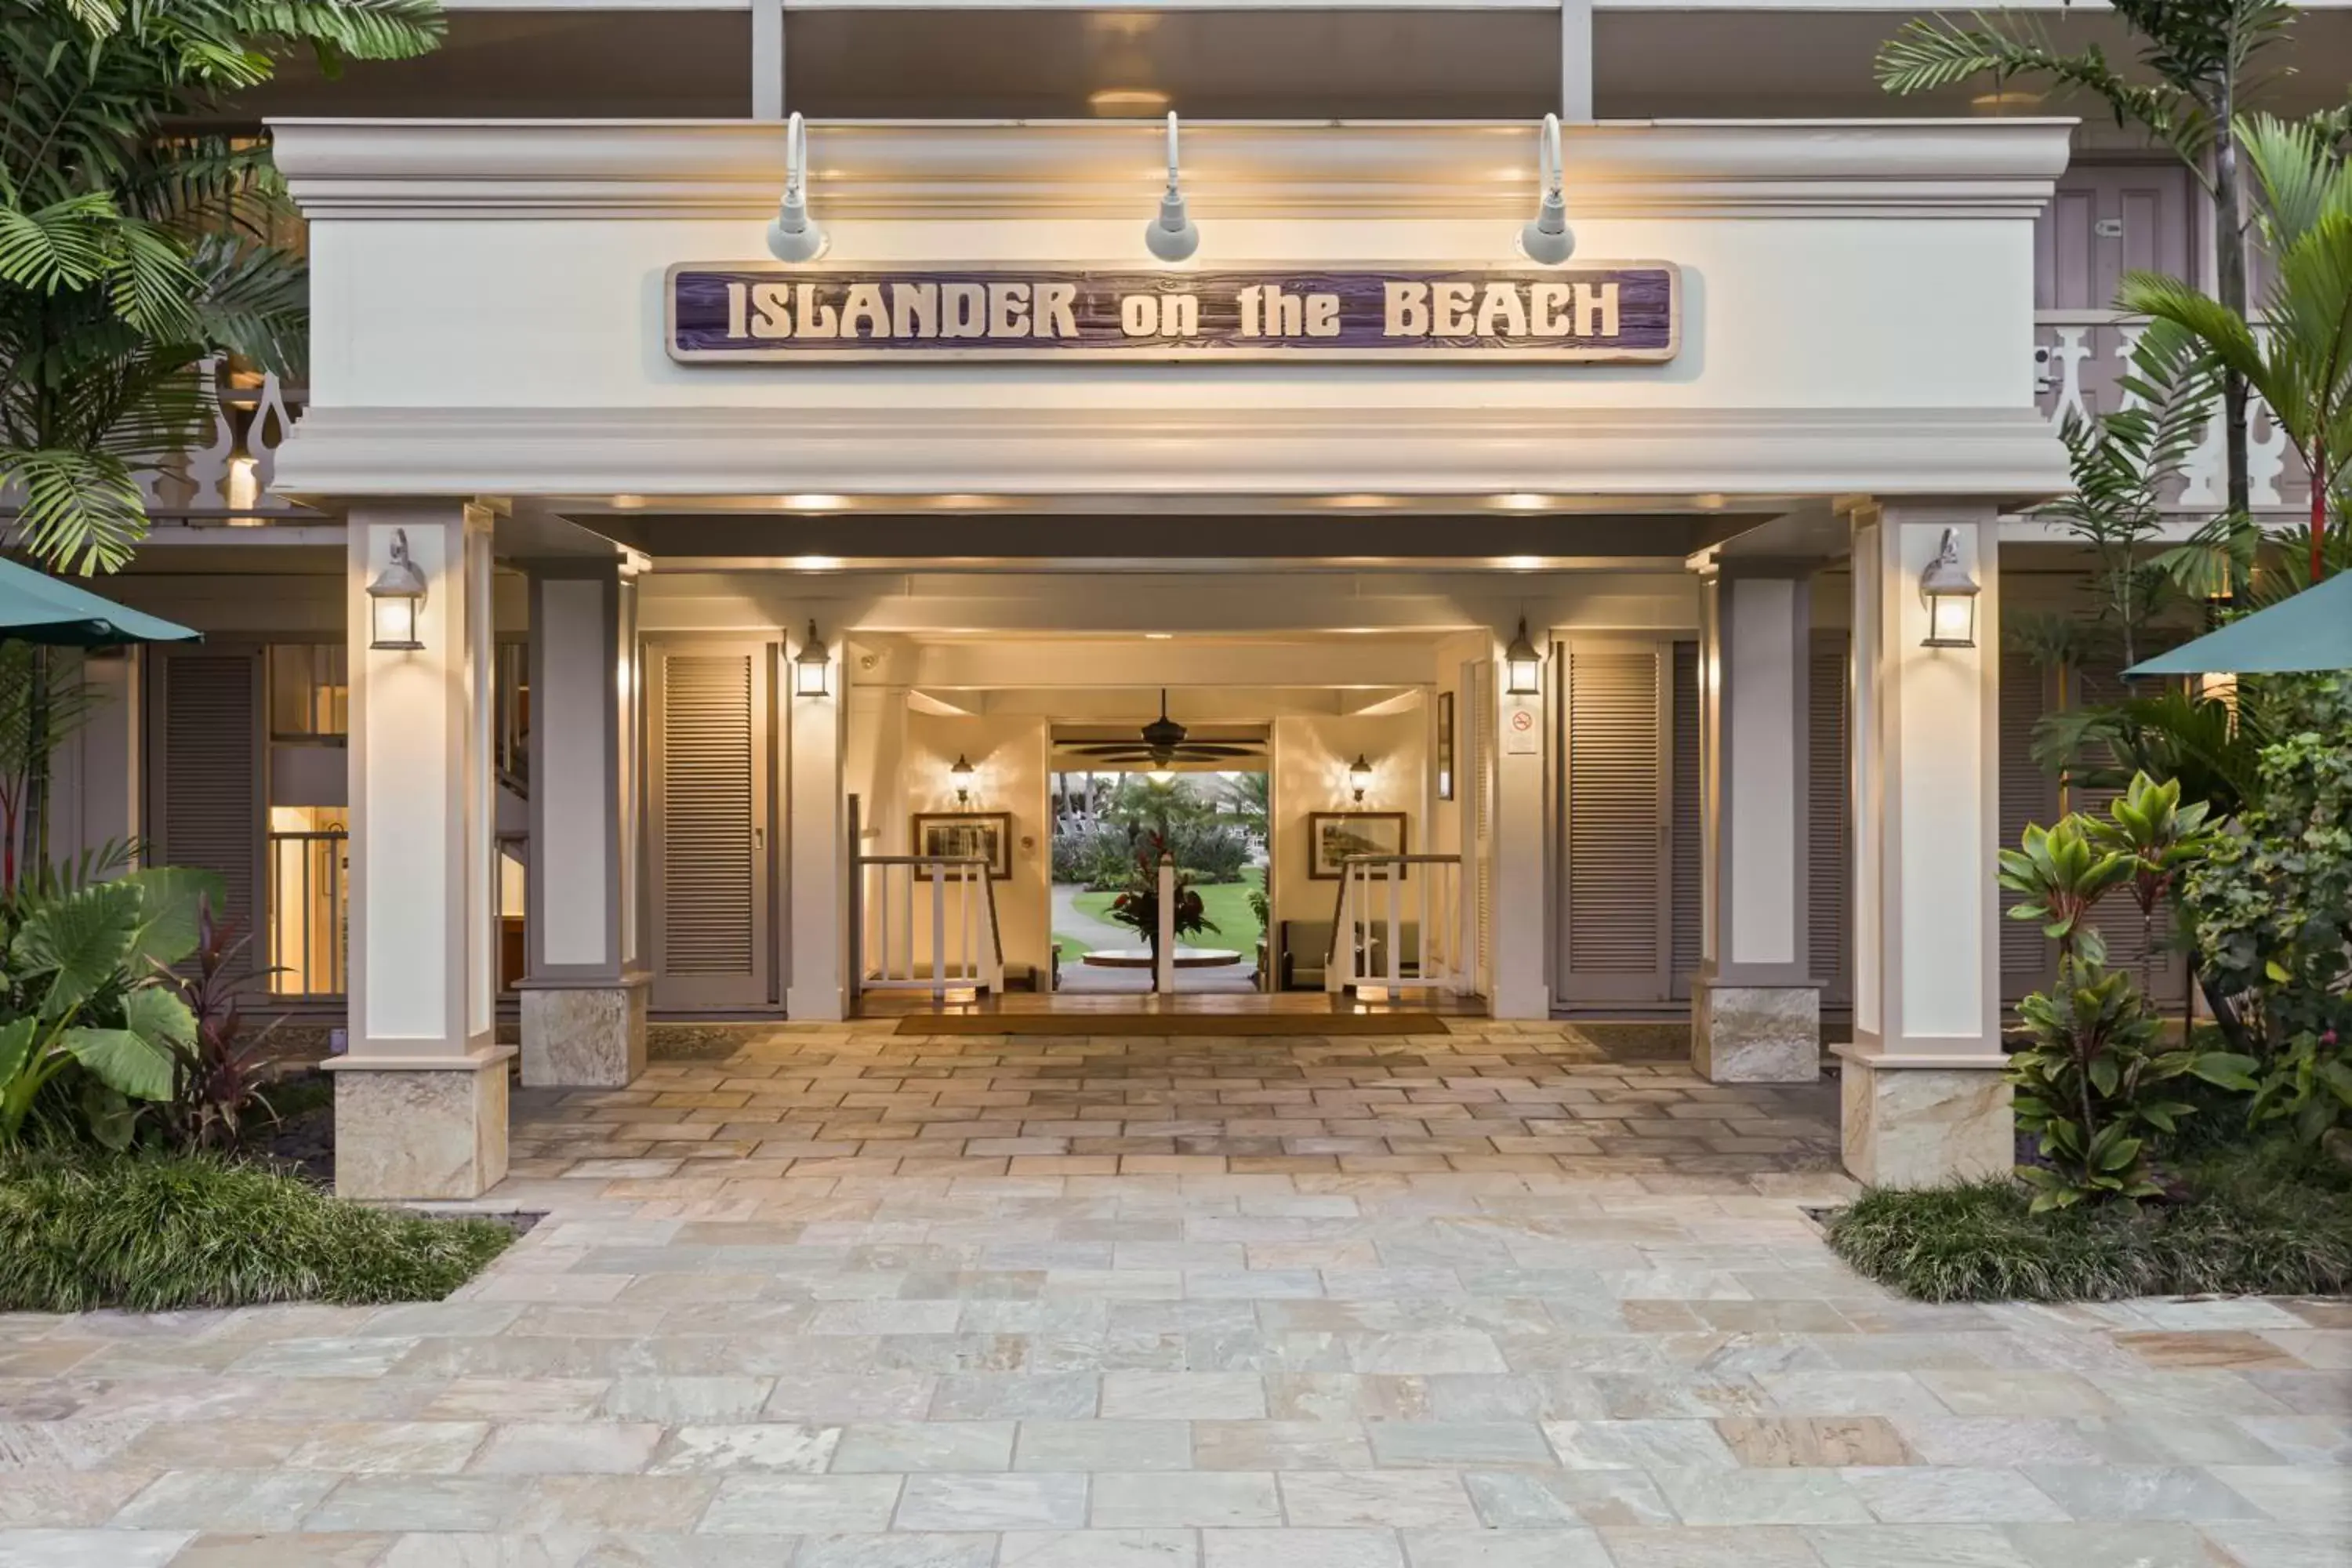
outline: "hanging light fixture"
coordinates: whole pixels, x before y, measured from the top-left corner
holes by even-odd
[[[1516,636],[1506,650],[1506,694],[1512,696],[1532,696],[1540,694],[1543,658],[1529,639],[1526,622],[1523,616],[1519,620]]]
[[[1349,768],[1349,774],[1354,803],[1360,805],[1363,803],[1373,774],[1372,768],[1364,753],[1360,752]]]
[[[421,608],[426,593],[425,578],[410,557],[404,529],[395,529],[387,563],[365,588],[371,602],[372,647],[379,650],[420,651]]]
[[[1179,143],[1179,121],[1177,112],[1171,110],[1166,119],[1167,184],[1157,217],[1147,226],[1146,244],[1153,255],[1164,262],[1176,263],[1188,259],[1197,251],[1201,237],[1197,227],[1189,217],[1185,199],[1180,189]]]
[[[1564,199],[1564,173],[1559,117],[1553,113],[1545,115],[1540,131],[1538,162],[1542,190],[1538,213],[1521,227],[1517,247],[1529,260],[1547,265],[1558,265],[1567,260],[1574,249],[1574,238],[1566,223]]]
[[[960,807],[969,806],[975,771],[965,753],[960,752],[949,772],[954,785],[956,800]]]
[[[1924,570],[1920,582],[1921,594],[1928,610],[1929,629],[1921,645],[1927,647],[1975,647],[1976,603],[1981,588],[1959,562],[1957,529],[1945,529],[1938,552]]]
[[[819,637],[814,622],[811,619],[806,640],[793,662],[795,696],[806,698],[824,698],[830,694],[830,652]]]
[[[803,116],[796,111],[790,115],[787,129],[787,159],[786,183],[777,218],[767,227],[767,243],[772,253],[781,261],[802,264],[820,258],[829,247],[829,234],[808,213],[806,200],[806,136]]]

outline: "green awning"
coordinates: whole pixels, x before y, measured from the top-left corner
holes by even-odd
[[[2352,574],[2341,574],[2301,593],[2124,671],[2126,677],[2221,673],[2303,673],[2352,669]]]
[[[0,557],[0,639],[11,638],[47,646],[101,647],[140,643],[200,640],[201,633],[121,605],[26,566]]]

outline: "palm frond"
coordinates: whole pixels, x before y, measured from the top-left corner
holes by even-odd
[[[0,448],[0,486],[20,485],[24,493],[13,543],[41,559],[82,574],[117,570],[126,563],[147,530],[143,498],[129,468],[110,454],[85,450]]]

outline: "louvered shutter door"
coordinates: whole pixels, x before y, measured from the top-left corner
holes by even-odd
[[[758,1006],[768,1000],[768,886],[764,826],[768,815],[764,668],[767,650],[758,647],[681,647],[658,650],[655,722],[656,931],[655,1005],[689,1010]]]
[[[2106,944],[2108,967],[2128,971],[2136,984],[2145,984],[2148,976],[2143,962],[2152,945],[2159,954],[2154,975],[2154,995],[2158,1001],[2176,1007],[2184,1000],[2188,976],[2185,956],[2171,948],[2174,916],[2169,900],[2158,902],[2152,921],[2144,921],[2137,901],[2127,887],[2117,887],[2103,899],[2092,916]],[[2110,804],[2124,793],[2120,788],[2082,788],[2072,791],[2071,809],[2095,818],[2107,819]],[[2094,704],[2117,701],[2124,694],[2121,682],[2086,675],[2081,679],[2082,701]]]
[[[1673,711],[1671,847],[1672,912],[1669,994],[1677,999],[1691,995],[1692,978],[1703,961],[1704,913],[1704,848],[1700,741],[1699,643],[1683,639],[1673,644],[1672,699]]]
[[[1850,1006],[1853,994],[1853,849],[1847,709],[1848,634],[1843,630],[1816,630],[1811,642],[1808,717],[1809,816],[1808,914],[1811,971],[1822,983],[1824,1003]]]
[[[1662,645],[1577,640],[1565,653],[1565,889],[1561,967],[1562,994],[1569,1001],[1662,1002],[1667,999],[1668,924],[1666,729]]]
[[[2028,824],[2051,825],[2058,816],[2056,783],[2032,758],[2033,728],[2045,710],[2049,681],[2044,671],[2022,653],[2004,652],[2000,658],[1999,705],[2000,839],[2003,848],[2016,846]],[[2038,923],[2010,919],[2008,911],[2021,900],[2020,896],[2004,890],[2001,895],[2000,939],[2002,1000],[2011,1004],[2049,983],[2054,965],[2054,945],[2042,936]]]
[[[202,652],[170,651],[157,659],[162,689],[158,743],[161,785],[155,834],[146,863],[201,868],[222,879],[226,913],[248,935],[258,931],[265,916],[258,900],[265,822],[259,725],[261,664],[259,651],[205,650]],[[246,947],[241,962],[249,967],[268,943],[257,940]]]

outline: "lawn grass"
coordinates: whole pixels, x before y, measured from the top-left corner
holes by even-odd
[[[103,1308],[156,1310],[297,1301],[353,1305],[439,1300],[477,1274],[514,1239],[507,1226],[483,1219],[431,1219],[333,1198],[308,1184],[249,1164],[208,1155],[21,1154],[0,1163],[0,1310],[68,1312]]]
[[[1246,868],[1239,883],[1196,884],[1208,919],[1219,929],[1186,941],[1185,945],[1217,947],[1236,950],[1251,960],[1265,932],[1248,900],[1251,892],[1264,889],[1265,868]],[[1079,910],[1112,925],[1108,907],[1118,895],[1111,890],[1077,893],[1072,903]],[[1054,938],[1066,965],[1081,962],[1084,952],[1098,944],[1056,931]],[[1133,945],[1146,945],[1139,935]]]
[[[2352,1169],[2283,1137],[2204,1148],[2182,1158],[2177,1172],[2189,1196],[2179,1203],[2113,1203],[2031,1214],[2026,1188],[2007,1179],[1919,1191],[1872,1190],[1830,1219],[1830,1246],[1857,1271],[1925,1300],[2101,1300],[2148,1295],[2241,1294],[2335,1295],[2352,1289]]]

